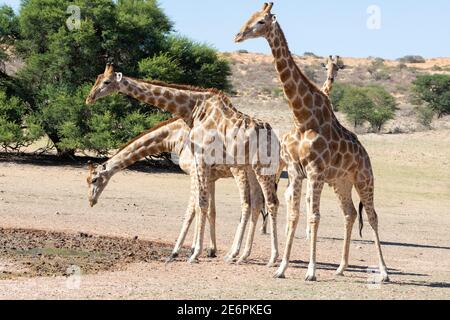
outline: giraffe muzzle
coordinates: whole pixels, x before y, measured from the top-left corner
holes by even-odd
[[[239,33],[235,36],[235,40],[233,40],[237,43],[239,43],[243,41],[244,37],[244,33],[241,32]]]

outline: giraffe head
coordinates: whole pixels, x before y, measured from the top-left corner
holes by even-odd
[[[261,10],[253,14],[250,18],[244,25],[236,36],[235,38],[235,42],[239,43],[249,39],[268,36],[270,32],[272,26],[276,21],[276,16],[270,12],[273,6],[273,2],[270,3],[264,3],[264,4]]]
[[[94,207],[97,203],[99,198],[109,181],[111,176],[107,169],[107,163],[99,165],[95,168],[91,161],[88,164],[89,173],[88,176],[87,181],[89,188],[89,202],[91,207]]]
[[[113,94],[119,90],[119,83],[122,79],[122,74],[114,72],[114,68],[112,64],[108,63],[106,66],[104,73],[99,75],[86,100],[86,104],[90,105],[94,103],[99,99],[106,96]]]
[[[328,80],[330,80],[334,81],[337,75],[339,70],[345,69],[345,66],[343,60],[338,56],[333,57],[330,55],[327,59],[326,63],[322,63],[322,67],[324,67],[327,71]]]

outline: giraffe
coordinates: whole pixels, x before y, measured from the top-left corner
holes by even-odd
[[[344,63],[340,57],[341,56],[336,56],[334,57],[330,55],[327,59],[326,63],[322,63],[322,67],[324,67],[327,71],[327,78],[322,88],[322,92],[326,95],[329,96],[329,95],[331,91],[335,80],[339,71],[345,69],[345,67]]]
[[[343,60],[338,56],[333,57],[331,54],[327,59],[326,62],[321,64],[324,69],[327,70],[327,77],[325,82],[322,87],[321,91],[328,97],[332,89],[339,70],[346,69]],[[309,239],[310,235],[310,231],[309,224],[307,224],[306,229],[306,239]],[[334,107],[332,104],[333,111],[335,111]]]
[[[290,182],[285,194],[289,218],[287,242],[282,262],[274,277],[283,278],[288,265],[296,228],[299,220],[301,190],[303,179],[307,181],[306,203],[308,222],[311,230],[309,263],[305,281],[316,281],[316,251],[317,235],[320,219],[320,198],[325,183],[332,186],[339,200],[345,219],[344,245],[341,262],[336,274],[343,275],[348,266],[350,241],[353,225],[358,216],[352,200],[352,187],[356,188],[361,201],[359,209],[360,219],[360,232],[362,227],[362,210],[365,209],[374,234],[382,281],[390,281],[382,253],[378,230],[378,218],[374,206],[374,179],[370,159],[367,152],[354,134],[342,126],[333,112],[329,98],[306,77],[296,64],[289,50],[286,39],[275,15],[270,12],[274,3],[265,3],[262,9],[251,16],[235,37],[235,42],[239,43],[249,39],[263,37],[268,41],[275,59],[275,67],[278,73],[294,119],[294,129],[283,137],[281,143],[281,158],[286,162]]]
[[[178,155],[180,160],[180,168],[189,175],[192,168],[192,154],[189,149],[187,141],[189,134],[189,128],[183,120],[178,118],[173,118],[157,125],[151,129],[144,132],[132,140],[123,147],[105,163],[98,165],[95,169],[93,164],[89,162],[89,174],[87,180],[89,188],[89,202],[92,207],[96,205],[100,196],[110,180],[117,173],[132,165],[138,161],[146,157],[165,152],[172,152]],[[210,245],[207,251],[209,257],[216,257],[217,250],[215,232],[215,219],[216,213],[214,197],[215,182],[222,178],[231,178],[235,174],[239,189],[245,188],[245,184],[241,186],[240,171],[224,167],[216,166],[212,171],[211,185],[212,191],[208,214],[208,219],[210,223]],[[254,195],[252,209],[252,218],[247,238],[246,247],[241,260],[247,259],[250,254],[259,211],[263,206],[262,192],[258,185],[254,183],[250,186],[250,193]],[[178,254],[182,246],[189,227],[194,217],[195,211],[195,199],[191,198],[186,213],[179,239],[171,256],[171,259],[175,258]],[[195,189],[195,183],[190,186]],[[191,194],[196,194],[194,189]]]
[[[270,218],[271,233],[271,255],[267,266],[274,266],[278,257],[277,216],[279,203],[277,195],[277,180],[281,166],[279,155],[279,141],[269,124],[250,117],[235,109],[228,97],[220,91],[212,89],[204,89],[181,85],[169,84],[157,81],[148,81],[131,78],[115,72],[113,66],[108,64],[103,74],[99,75],[86,100],[86,104],[91,105],[98,99],[114,93],[119,92],[169,112],[183,119],[190,128],[189,141],[192,145],[194,168],[191,173],[198,189],[195,198],[195,204],[199,209],[197,215],[198,222],[195,249],[189,260],[190,264],[196,262],[202,250],[205,225],[209,202],[211,195],[210,185],[212,168],[218,164],[231,168],[239,169],[244,171],[243,179],[246,184],[250,184],[253,176],[260,186],[264,196],[265,206]],[[243,205],[241,223],[238,229],[240,244],[251,210],[249,206]],[[243,192],[240,199],[243,204],[251,203],[251,193]],[[234,257],[227,256],[227,261]]]

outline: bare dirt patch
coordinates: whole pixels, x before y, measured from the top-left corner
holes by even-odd
[[[144,240],[114,237],[97,236],[81,232],[77,234],[21,229],[6,229],[0,228],[0,280],[24,277],[55,276],[71,276],[71,267],[76,266],[86,274],[95,274],[101,271],[119,271],[127,264],[140,262],[160,261],[170,254],[171,246]]]

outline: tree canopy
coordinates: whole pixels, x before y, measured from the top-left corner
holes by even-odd
[[[148,78],[227,90],[231,89],[229,80],[230,68],[227,62],[218,57],[214,49],[173,33],[173,23],[160,8],[156,0],[113,1],[109,0],[75,0],[69,3],[62,0],[23,0],[18,17],[8,6],[1,7],[0,14],[1,36],[13,45],[16,53],[26,62],[14,80],[14,84],[21,87],[21,101],[27,105],[25,115],[31,115],[55,145],[60,154],[72,154],[77,150],[89,150],[104,154],[168,116],[151,107],[122,96],[107,97],[90,107],[85,106],[84,100],[97,75],[103,72],[106,63],[113,62],[117,70],[131,77]]]

